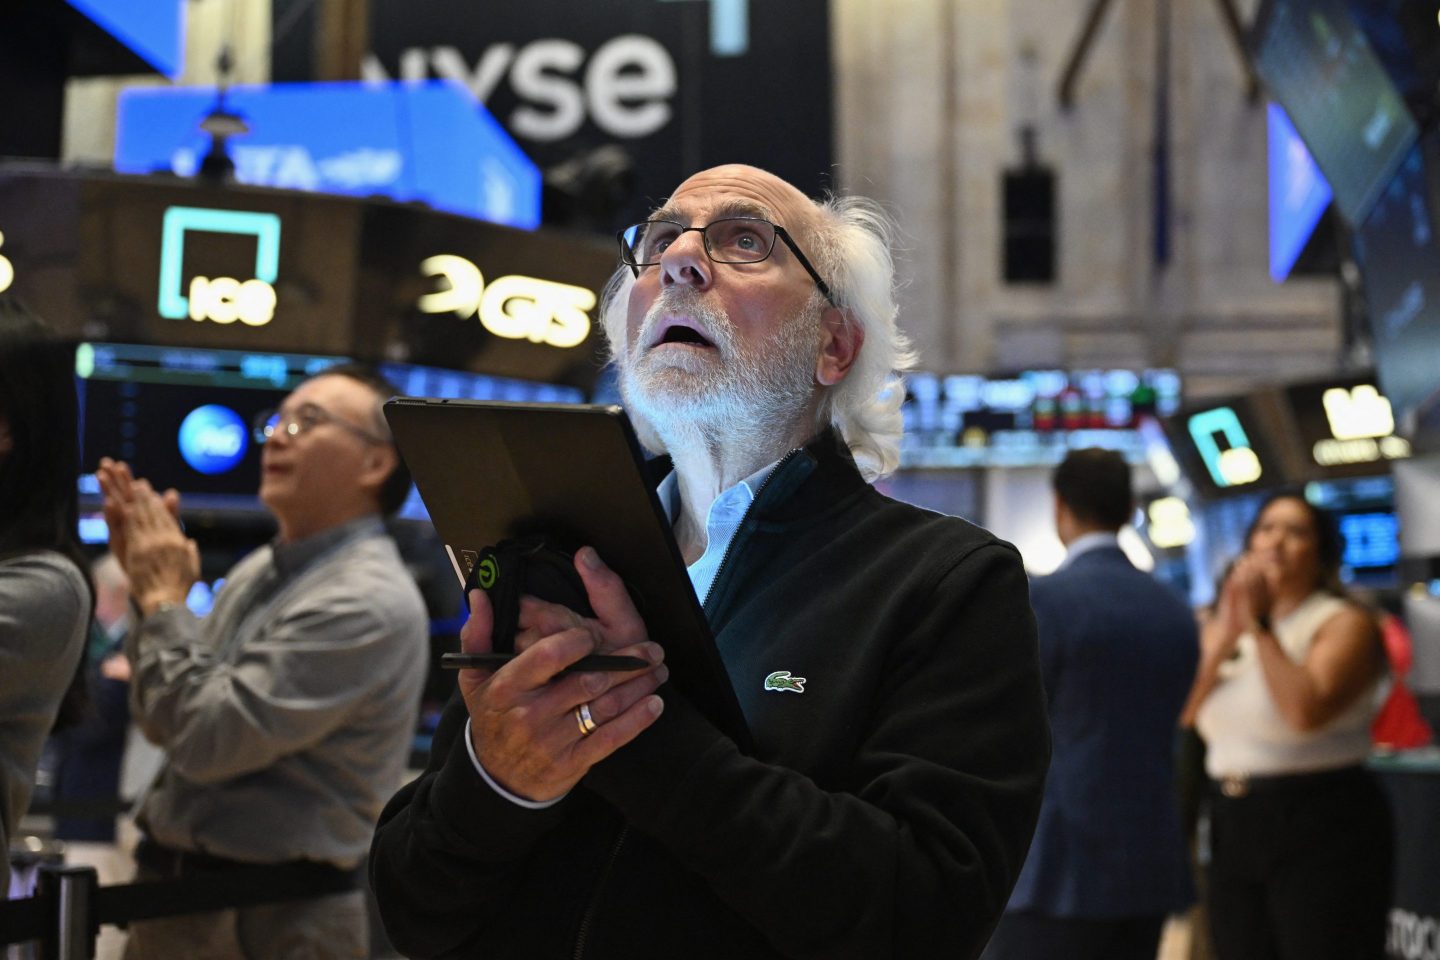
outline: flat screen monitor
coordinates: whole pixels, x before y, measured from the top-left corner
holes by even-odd
[[[1304,478],[1316,480],[1387,473],[1393,462],[1408,458],[1412,451],[1410,442],[1396,433],[1397,425],[1392,404],[1380,389],[1373,373],[1331,377],[1286,385],[1281,391],[1294,431],[1286,431],[1286,440],[1292,443],[1295,462],[1304,464]]]
[[[1402,97],[1364,33],[1348,12],[1346,0],[1268,0],[1258,13],[1252,41],[1257,69],[1274,96],[1284,107],[1332,188],[1339,211],[1352,224],[1360,224],[1415,140],[1419,130]]]
[[[1411,435],[1428,411],[1440,402],[1440,298],[1440,239],[1436,235],[1435,203],[1424,151],[1418,147],[1411,151],[1355,237],[1355,252],[1361,270],[1379,383],[1394,409],[1401,433]]]
[[[1269,441],[1269,433],[1264,430],[1259,412],[1249,397],[1214,398],[1203,405],[1188,406],[1173,416],[1164,418],[1166,432],[1177,461],[1197,492],[1206,497],[1229,496],[1266,489],[1285,482],[1280,459]]]
[[[1144,445],[1137,428],[1150,418],[1174,413],[1179,407],[1183,383],[1175,369],[1131,370],[1119,369],[1059,370],[1025,370],[1006,376],[914,372],[905,378],[906,397],[901,407],[904,426],[901,453],[903,467],[1054,466],[1070,448],[1095,446],[1117,449],[1138,463],[1144,459]]]
[[[1332,200],[1333,193],[1329,184],[1281,106],[1273,102],[1268,105],[1267,123],[1269,235],[1269,268],[1272,279],[1279,283],[1288,277]]]
[[[252,422],[261,411],[275,408],[299,381],[341,360],[335,357],[84,342],[77,349],[77,375],[82,409],[82,493],[95,493],[93,474],[101,457],[122,459],[159,489],[176,488],[192,507],[258,509],[259,450],[252,437]]]

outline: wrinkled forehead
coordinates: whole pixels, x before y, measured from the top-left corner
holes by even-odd
[[[754,216],[764,218],[784,227],[799,239],[809,238],[815,219],[815,204],[793,185],[761,169],[743,165],[727,165],[703,171],[685,180],[653,216],[676,220],[688,225],[702,224],[727,216]]]

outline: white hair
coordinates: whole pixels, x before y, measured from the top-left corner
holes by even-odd
[[[892,250],[895,227],[880,205],[866,198],[831,196],[814,204],[814,221],[806,251],[849,323],[856,324],[865,337],[860,352],[841,384],[827,389],[820,411],[822,422],[828,421],[840,432],[865,479],[873,482],[897,469],[903,425],[900,408],[905,396],[903,373],[916,363],[908,338],[897,326],[896,282]],[[629,267],[621,266],[612,276],[601,297],[600,318],[608,344],[609,362],[618,363],[626,341],[626,304],[635,278]],[[814,294],[824,306],[823,294]]]
[[[903,373],[917,362],[908,338],[897,326],[896,282],[892,248],[895,229],[890,218],[877,203],[864,197],[830,197],[818,203],[812,257],[848,322],[856,324],[864,336],[863,346],[844,380],[828,392],[823,412],[843,437],[865,478],[872,481],[893,472],[898,466],[903,424],[900,410],[905,396]]]

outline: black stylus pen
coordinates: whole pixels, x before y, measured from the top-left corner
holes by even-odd
[[[590,672],[626,672],[651,667],[650,661],[635,657],[611,655],[588,655],[567,668],[561,673]],[[514,658],[516,654],[495,653],[471,654],[447,652],[441,656],[441,667],[447,669],[465,669],[470,668],[497,669]]]

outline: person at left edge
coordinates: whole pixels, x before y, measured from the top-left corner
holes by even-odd
[[[123,560],[140,617],[124,643],[133,665],[131,713],[145,735],[166,750],[166,762],[136,817],[143,838],[136,855],[141,880],[222,870],[237,864],[316,863],[351,872],[362,862],[381,805],[401,780],[413,736],[428,653],[428,623],[422,598],[381,520],[403,503],[410,481],[383,419],[381,405],[394,391],[366,367],[331,367],[300,384],[256,430],[262,443],[260,499],[278,523],[278,537],[232,567],[208,617],[199,620],[183,603],[199,572],[198,549],[177,525],[178,495],[159,494],[121,463],[104,460],[99,472],[113,552]],[[359,889],[324,897],[132,923],[126,952],[128,960],[270,960],[281,957],[362,958],[369,952],[364,894]]]
[[[0,900],[7,896],[10,886],[8,848],[29,805],[45,738],[69,704],[83,701],[83,650],[94,606],[85,559],[77,539],[78,412],[74,378],[74,350],[14,300],[0,295]]]

